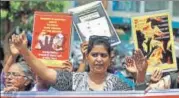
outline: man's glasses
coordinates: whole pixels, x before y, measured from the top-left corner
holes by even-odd
[[[12,76],[12,78],[23,77],[27,77],[16,72],[7,72],[6,74],[5,72],[5,76],[4,74],[5,78],[9,78],[7,77]]]

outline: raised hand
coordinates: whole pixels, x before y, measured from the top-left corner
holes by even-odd
[[[146,57],[144,56],[141,50],[138,50],[134,51],[134,53],[132,57],[133,61],[134,60],[137,70],[137,74],[135,78],[136,79],[136,83],[140,83],[145,81],[145,76],[148,65]]]
[[[10,51],[13,56],[16,56],[20,54],[19,50],[15,47],[14,42],[13,44],[11,39],[10,38],[9,43]]]
[[[131,58],[133,57],[126,57],[126,67],[127,71],[128,71],[133,74],[136,74],[138,70],[137,69],[135,63],[135,61]]]
[[[81,44],[80,45],[81,52],[83,56],[83,60],[80,62],[77,72],[84,72],[85,71],[86,63],[85,64],[86,60],[86,56],[88,47],[88,42],[84,42]]]
[[[136,50],[133,55],[132,58],[135,62],[137,68],[139,72],[146,72],[148,66],[146,57],[144,56],[141,50]]]
[[[155,83],[159,81],[162,77],[162,71],[158,68],[156,68],[152,74],[150,80],[151,83]]]
[[[72,63],[69,61],[64,61],[62,64],[63,67],[60,69],[66,70],[70,72],[72,72],[73,68]]]
[[[158,90],[165,89],[169,89],[171,84],[171,79],[169,75],[168,75],[164,77],[157,82],[155,83],[150,83],[148,87],[145,89],[145,93],[146,93],[151,90]]]
[[[53,50],[52,46],[53,42],[53,37],[45,36],[45,40],[44,45],[42,41],[43,40],[39,40],[39,43],[42,50],[47,51],[52,51]],[[50,38],[50,42],[49,40]]]
[[[14,44],[16,37],[15,39],[16,35],[12,35],[12,36],[11,40],[10,38],[9,41],[4,43],[7,45],[4,46],[5,52],[4,66],[3,71],[6,73],[9,69],[12,64],[16,62],[16,59],[17,57],[20,53],[18,48],[16,48],[15,44]],[[13,39],[14,42],[12,42],[12,39]],[[10,37],[9,35],[8,39]]]
[[[80,46],[81,51],[83,55],[83,61],[85,58],[85,54],[87,53],[88,43],[89,42],[83,42]]]
[[[3,50],[4,54],[4,63],[5,65],[11,55],[9,44],[9,39],[11,36],[13,32],[8,32],[10,33],[7,33],[4,39],[3,49],[4,51]]]
[[[13,45],[14,43],[14,48],[15,48],[20,51],[24,49],[27,49],[27,39],[25,33],[24,32],[19,35],[12,35],[12,40],[11,38]]]

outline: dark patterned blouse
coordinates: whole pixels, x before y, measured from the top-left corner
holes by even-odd
[[[57,71],[57,76],[56,83],[52,85],[54,88],[60,91],[93,91],[93,90],[89,88],[88,81],[88,79],[89,77],[87,72],[71,72],[61,71]],[[130,88],[127,84],[122,82],[122,80],[121,80],[114,75],[109,73],[108,73],[107,77],[105,81],[105,85],[103,90],[105,91],[109,91],[124,90],[132,90],[132,88]]]

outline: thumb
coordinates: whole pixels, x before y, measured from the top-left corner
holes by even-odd
[[[21,36],[22,40],[27,40],[26,36],[25,31],[23,31],[20,36]]]
[[[10,45],[14,44],[12,43],[12,39],[9,39],[9,45]]]

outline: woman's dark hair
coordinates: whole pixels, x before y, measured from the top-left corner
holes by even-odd
[[[0,60],[4,60],[4,52],[2,47],[1,46],[0,44],[0,53],[1,57],[0,55]]]
[[[4,59],[4,54],[3,49],[0,44],[0,61],[3,61]],[[0,63],[0,74],[3,68],[3,66],[1,62]]]
[[[25,91],[30,91],[34,86],[34,84],[35,83],[31,82],[25,87]]]
[[[94,46],[97,45],[103,45],[106,49],[110,57],[111,54],[111,50],[110,41],[109,37],[105,36],[100,36],[92,35],[94,36],[90,36],[88,45],[87,54],[89,54]]]

